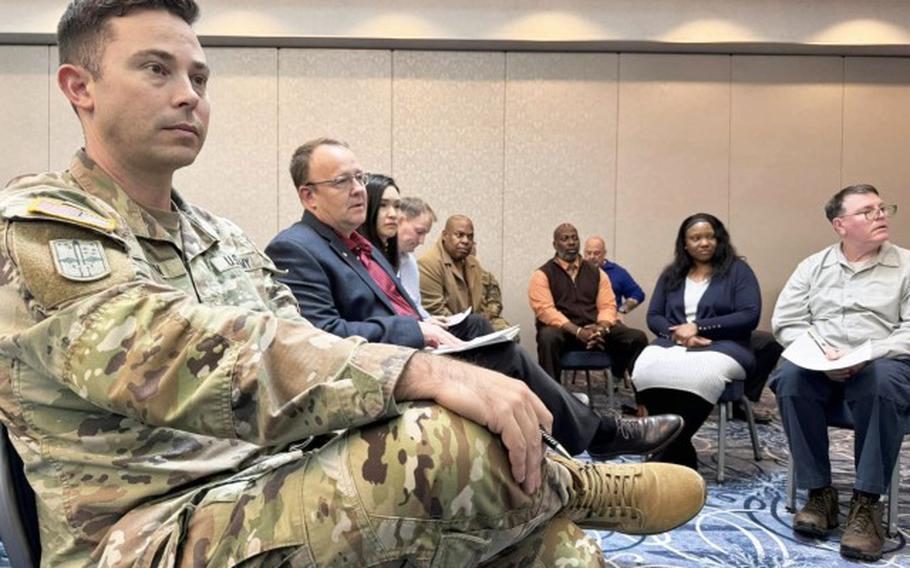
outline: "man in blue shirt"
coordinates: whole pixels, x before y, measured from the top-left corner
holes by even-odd
[[[599,236],[591,236],[585,242],[583,253],[585,260],[602,269],[608,275],[616,299],[617,311],[621,314],[626,314],[643,302],[645,298],[645,293],[628,271],[621,266],[606,259],[606,247],[604,239]]]

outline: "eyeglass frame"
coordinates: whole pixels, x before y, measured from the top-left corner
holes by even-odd
[[[890,218],[894,216],[898,209],[898,204],[887,204],[889,205],[884,205],[871,209],[859,211],[852,213],[847,213],[837,216],[840,218],[851,216],[863,215],[867,221],[873,221],[879,218],[879,214],[885,218]],[[868,216],[873,213],[872,217]]]
[[[353,182],[355,182],[365,189],[371,175],[367,172],[360,172],[358,173],[346,174],[335,178],[311,182],[304,183],[303,187],[314,187],[318,185],[329,184],[335,189],[341,191],[349,191],[355,187]]]

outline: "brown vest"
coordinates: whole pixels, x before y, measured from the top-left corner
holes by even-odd
[[[548,278],[550,291],[553,297],[556,309],[566,316],[574,325],[581,326],[596,323],[598,312],[596,302],[599,289],[599,271],[586,262],[582,261],[576,278],[574,282],[566,271],[553,258],[539,268]]]

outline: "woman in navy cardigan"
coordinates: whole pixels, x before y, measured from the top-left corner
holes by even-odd
[[[729,380],[742,380],[754,369],[755,359],[750,344],[750,335],[758,324],[761,308],[760,288],[753,271],[737,254],[722,222],[711,214],[698,213],[684,220],[678,231],[673,262],[664,269],[654,289],[647,316],[648,326],[657,337],[642,353],[636,362],[632,379],[638,393],[638,401],[646,407],[649,414],[674,413],[684,416],[685,426],[677,438],[655,459],[697,468],[697,456],[690,439],[707,419]]]

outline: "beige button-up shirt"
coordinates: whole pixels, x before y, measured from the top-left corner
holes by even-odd
[[[778,299],[772,318],[773,331],[779,342],[786,347],[811,327],[833,346],[846,350],[856,348],[867,340],[872,340],[872,358],[910,358],[910,251],[889,243],[884,243],[877,256],[858,265],[848,263],[838,243],[812,255],[800,263],[787,282]]]

